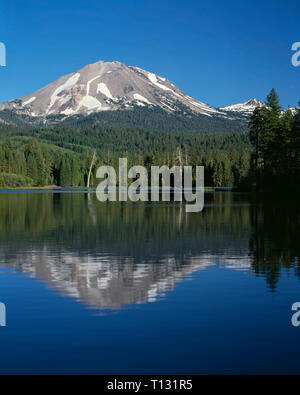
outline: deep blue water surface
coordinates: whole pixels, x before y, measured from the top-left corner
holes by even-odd
[[[7,311],[7,327],[0,327],[0,373],[184,374],[221,373],[300,373],[300,327],[293,327],[291,323],[293,302],[300,301],[299,232],[299,211],[296,204],[277,205],[273,202],[254,202],[246,196],[225,192],[205,196],[205,208],[202,213],[186,214],[183,206],[173,203],[168,204],[98,203],[94,195],[78,194],[0,194],[0,302],[5,303]]]

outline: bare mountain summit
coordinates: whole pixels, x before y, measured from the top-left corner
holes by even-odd
[[[259,100],[255,98],[251,99],[242,103],[235,104],[224,107],[219,108],[219,110],[224,111],[236,112],[238,113],[251,114],[257,106],[258,107],[262,107],[263,105],[263,103]]]
[[[130,109],[136,106],[158,106],[168,112],[173,112],[179,109],[184,105],[195,112],[209,116],[216,114],[223,115],[223,112],[207,104],[197,101],[186,94],[165,78],[139,68],[126,65],[117,61],[109,62],[99,61],[84,67],[78,71],[62,77],[37,92],[21,98],[0,104],[0,110],[9,110],[35,117],[43,117],[51,115],[61,115],[89,114],[109,110]]]
[[[33,117],[45,117],[51,115],[62,115],[69,116],[78,114],[87,115],[108,110],[131,109],[136,106],[143,107],[150,107],[157,106],[170,113],[186,108],[196,113],[210,117],[215,116],[229,118],[227,111],[252,112],[256,105],[261,105],[260,101],[255,99],[242,103],[218,109],[194,99],[186,94],[165,78],[137,67],[128,66],[118,61],[109,62],[99,61],[86,66],[80,70],[62,77],[47,86],[32,94],[8,102],[0,103],[0,110],[8,110]]]

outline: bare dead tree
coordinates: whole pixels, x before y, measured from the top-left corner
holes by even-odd
[[[90,184],[90,178],[92,170],[96,156],[96,150],[94,150],[92,158],[91,163],[89,170],[87,182],[87,188],[89,188]]]

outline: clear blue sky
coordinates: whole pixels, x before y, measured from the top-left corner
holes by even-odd
[[[0,4],[0,41],[7,45],[7,67],[0,67],[0,102],[32,93],[63,75],[69,73],[98,60],[118,60],[130,65],[134,65],[167,77],[187,93],[199,100],[215,106],[221,106],[243,101],[253,97],[263,100],[271,88],[275,87],[280,95],[282,104],[294,106],[300,98],[300,67],[296,68],[291,65],[291,44],[300,40],[300,0],[279,1],[269,0],[234,1],[168,0],[71,0],[6,0]]]

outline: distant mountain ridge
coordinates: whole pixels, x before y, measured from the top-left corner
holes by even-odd
[[[235,112],[247,114],[251,114],[257,106],[258,107],[262,107],[263,105],[263,103],[259,100],[255,98],[251,99],[242,103],[235,104],[224,107],[220,107],[219,110],[224,111]]]

